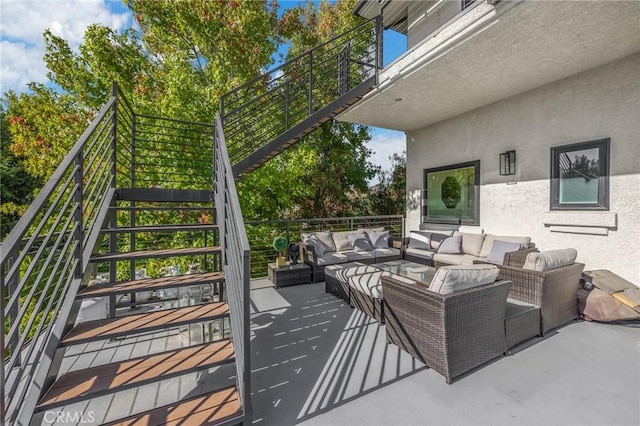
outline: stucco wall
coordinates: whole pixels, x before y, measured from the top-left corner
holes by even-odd
[[[489,105],[453,118],[407,134],[407,190],[408,196],[407,229],[417,229],[420,223],[420,202],[424,169],[481,159],[480,226],[488,233],[511,235],[529,235],[541,250],[571,247],[578,248],[578,261],[586,263],[586,269],[609,269],[640,285],[640,78],[640,53]],[[549,211],[550,181],[550,147],[592,140],[610,137],[611,145],[610,211],[601,213],[558,213]],[[498,172],[499,153],[511,149],[517,150],[516,176],[500,176]]]

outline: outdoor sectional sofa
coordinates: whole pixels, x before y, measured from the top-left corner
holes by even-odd
[[[476,262],[508,263],[511,256],[516,256],[524,262],[524,258],[530,252],[535,250],[530,238],[525,236],[502,236],[491,234],[479,234],[455,231],[437,230],[431,231],[426,230],[422,231],[411,231],[407,246],[404,251],[404,259],[415,262],[437,267],[445,265],[455,265],[472,264]]]
[[[349,231],[340,231],[334,232],[330,230],[311,233],[302,233],[300,246],[302,261],[311,267],[313,283],[325,280],[324,270],[326,266],[354,262],[370,264],[402,259],[402,238],[390,236],[383,228],[368,228]]]

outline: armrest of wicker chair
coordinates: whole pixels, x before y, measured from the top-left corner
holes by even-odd
[[[545,271],[533,271],[507,265],[497,265],[500,271],[499,279],[513,281],[509,297],[520,301],[538,306],[541,310],[541,334],[566,323],[578,317],[577,296],[578,287],[584,264],[575,263]]]
[[[529,253],[540,251],[536,248],[526,248],[521,250],[505,253],[504,264],[509,266],[520,267],[524,266],[526,258]]]
[[[312,282],[324,281],[324,267],[319,265],[317,261],[318,257],[315,252],[313,246],[305,244],[304,242],[300,242],[300,248],[301,258],[304,263],[310,266],[312,270]]]
[[[506,301],[511,283],[507,281],[498,281],[494,283],[446,295],[442,295],[429,291],[426,283],[408,284],[406,281],[383,275],[382,282],[385,306],[384,310],[387,339],[444,376],[448,384],[457,377],[504,353],[507,349],[505,334],[505,323]]]

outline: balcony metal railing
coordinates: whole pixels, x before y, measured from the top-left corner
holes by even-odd
[[[115,192],[116,123],[118,102],[114,94],[75,144],[3,243],[0,255],[0,315],[4,327],[0,342],[0,424],[12,424],[22,414],[29,418],[46,378],[58,340],[69,327],[68,320],[73,317],[74,297],[87,268],[88,261],[108,211],[109,204]]]
[[[382,227],[390,231],[390,236],[403,236],[404,217],[400,215],[390,215],[386,216],[371,216],[301,219],[283,220],[261,221],[245,221],[246,230],[251,250],[251,278],[267,277],[268,263],[274,263],[277,253],[272,245],[274,238],[278,236],[284,236],[291,243],[299,243],[301,233],[327,230],[338,231],[347,231],[368,228]]]

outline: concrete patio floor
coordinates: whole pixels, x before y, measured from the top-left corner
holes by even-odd
[[[269,287],[252,290],[254,328],[252,336],[253,423],[269,425],[567,425],[640,425],[640,328],[636,327],[576,321],[549,333],[543,338],[535,338],[516,347],[509,356],[503,356],[447,385],[443,377],[385,341],[384,328],[337,298],[324,292],[324,283],[274,289]]]
[[[514,348],[512,355],[502,356],[448,385],[444,378],[386,341],[384,328],[338,298],[324,292],[324,283],[301,285],[276,289],[266,279],[251,282],[252,321],[251,350],[253,424],[261,425],[524,425],[640,425],[640,328],[636,327],[577,321]],[[61,408],[65,412],[90,413],[92,421],[77,424],[98,424],[193,395],[234,383],[234,371],[231,365],[166,380]],[[69,350],[63,364],[63,372],[185,346],[185,330],[175,330],[119,340],[77,346]],[[47,424],[73,424],[55,421]]]

